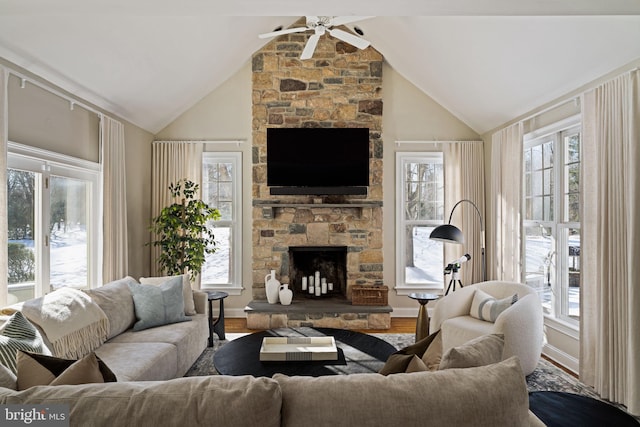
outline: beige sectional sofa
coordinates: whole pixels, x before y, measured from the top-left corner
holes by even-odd
[[[361,374],[321,377],[290,377],[279,375],[269,378],[218,376],[180,378],[161,382],[157,381],[33,387],[21,392],[0,388],[0,404],[69,404],[71,426],[199,426],[236,427],[355,426],[380,426],[495,427],[544,426],[528,409],[528,394],[523,373],[516,357],[488,366],[430,372],[405,373],[386,376],[375,374]]]
[[[398,373],[390,375],[360,374],[319,377],[291,377],[276,375],[272,378],[217,376],[182,377],[205,348],[208,336],[205,293],[193,291],[195,313],[192,320],[134,332],[130,329],[135,320],[134,305],[128,284],[129,277],[87,292],[109,319],[108,339],[94,351],[115,374],[118,382],[71,385],[37,385],[21,391],[0,387],[0,405],[65,404],[69,406],[70,426],[203,426],[214,425],[219,427],[284,426],[402,426],[492,427],[545,426],[528,409],[528,393],[524,375],[517,357],[479,367],[445,369],[433,372]]]

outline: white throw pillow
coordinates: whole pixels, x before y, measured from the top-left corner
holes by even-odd
[[[490,322],[495,322],[498,316],[504,311],[516,302],[518,301],[518,295],[516,294],[506,298],[498,300],[490,295],[479,289],[476,288],[471,307],[470,315],[475,318]]]
[[[182,277],[183,288],[183,292],[185,315],[192,316],[196,314],[195,305],[191,286],[189,276],[188,274],[179,275]],[[163,277],[141,277],[139,281],[141,284],[150,285],[159,285],[176,276],[165,276]]]

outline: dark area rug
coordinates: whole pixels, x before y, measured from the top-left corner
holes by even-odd
[[[595,405],[603,404],[608,406],[612,406],[624,412],[625,417],[635,419],[627,414],[624,406],[610,403],[600,398],[598,394],[590,387],[582,383],[576,378],[544,359],[541,359],[535,371],[526,377],[527,386],[531,396],[536,396],[536,392],[562,392],[594,399]],[[221,341],[216,339],[213,347],[207,347],[185,376],[217,375],[213,362],[213,356],[216,350],[231,340],[247,334],[226,333],[227,340]],[[374,334],[379,338],[388,342],[399,349],[414,343],[414,334]],[[578,424],[566,423],[564,424],[549,424],[549,426],[572,426],[581,427],[591,425],[605,426],[617,424]],[[546,404],[546,397],[543,393],[535,399],[539,399],[539,407],[543,408]],[[553,412],[558,410],[557,406],[548,410]],[[548,395],[552,398],[552,393]]]

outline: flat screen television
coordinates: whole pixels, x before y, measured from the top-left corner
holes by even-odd
[[[366,195],[369,184],[369,128],[267,128],[267,184],[272,195]]]

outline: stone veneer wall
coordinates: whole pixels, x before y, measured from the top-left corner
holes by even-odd
[[[347,296],[350,300],[352,286],[356,284],[382,284],[383,253],[382,248],[382,56],[372,47],[361,50],[331,37],[327,34],[321,38],[313,57],[303,61],[298,58],[309,36],[305,33],[285,35],[275,39],[254,55],[252,60],[253,154],[253,299],[265,300],[264,277],[273,268],[282,284],[289,282],[288,247],[308,245],[319,246],[347,246]],[[273,217],[269,219],[257,202],[272,201],[291,203],[310,203],[314,198],[303,196],[270,196],[266,181],[266,131],[267,127],[368,127],[370,131],[370,183],[368,196],[357,199],[380,203],[375,207],[354,208],[304,207],[275,208]],[[339,199],[322,198],[324,202],[354,202],[353,195]]]

